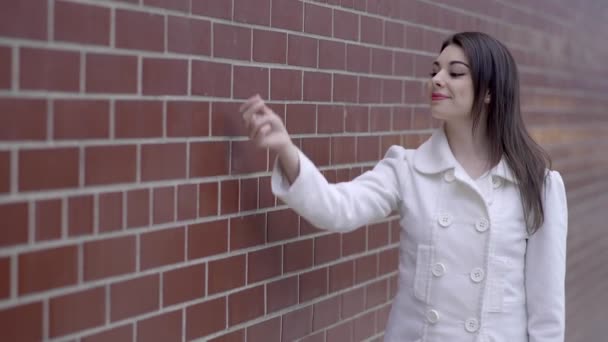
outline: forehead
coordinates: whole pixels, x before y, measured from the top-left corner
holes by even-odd
[[[443,65],[444,64],[446,65],[454,61],[462,62],[468,64],[468,60],[465,55],[463,49],[455,45],[448,45],[441,53],[437,58],[436,61]]]

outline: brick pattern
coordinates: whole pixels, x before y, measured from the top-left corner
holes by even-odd
[[[364,0],[112,0],[108,1],[30,0],[3,5],[0,11],[0,324],[3,338],[13,341],[167,341],[171,340],[246,341],[381,341],[397,285],[399,226],[395,216],[345,234],[331,234],[315,228],[276,199],[270,191],[270,174],[275,157],[248,144],[238,111],[241,101],[259,92],[283,118],[295,141],[332,182],[347,181],[370,169],[393,143],[415,149],[439,123],[429,116],[425,86],[432,61],[443,38],[455,31],[482,30],[507,43],[519,63],[524,114],[537,140],[548,149],[567,186],[570,209],[570,231],[567,285],[567,341],[599,341],[606,329],[594,317],[605,317],[608,301],[604,266],[608,260],[604,232],[608,163],[608,118],[605,114],[608,69],[603,64],[606,48],[590,38],[608,30],[600,2],[537,1],[533,6],[524,1]]]

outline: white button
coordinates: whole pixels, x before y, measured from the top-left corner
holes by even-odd
[[[467,319],[465,323],[465,330],[471,333],[472,333],[476,332],[479,328],[479,324],[478,320],[474,318],[469,318],[471,319]]]
[[[427,312],[427,318],[428,322],[432,324],[436,324],[439,320],[439,314],[436,310],[432,310],[432,309]]]
[[[443,227],[447,227],[451,225],[452,223],[452,217],[450,214],[446,213],[442,213],[441,215],[440,213],[438,220],[439,224]]]
[[[501,178],[497,177],[493,177],[492,179],[493,187],[496,189],[502,186],[503,182]]]
[[[483,281],[485,274],[484,270],[480,268],[475,268],[471,271],[470,276],[471,280],[476,283]]]
[[[446,268],[444,264],[440,263],[437,263],[432,266],[432,274],[437,277],[440,277],[444,275],[446,271]]]
[[[453,170],[449,170],[444,173],[444,180],[449,183],[453,182],[455,179],[454,171]]]
[[[478,220],[475,225],[476,230],[480,232],[484,232],[487,231],[490,226],[490,224],[488,220],[484,218],[483,218],[479,220]]]

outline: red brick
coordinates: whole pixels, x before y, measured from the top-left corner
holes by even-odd
[[[192,0],[192,7],[191,12],[194,14],[213,17],[225,19],[231,19],[233,10],[232,1],[218,0]]]
[[[378,78],[372,77],[359,77],[359,84],[358,103],[380,103],[382,96],[382,80]]]
[[[368,47],[352,44],[347,44],[346,61],[346,70],[353,72],[367,73],[370,71],[371,53],[371,49]]]
[[[247,0],[234,0],[234,21],[246,23],[266,26],[270,26],[270,0],[259,0],[254,2]]]
[[[206,267],[205,263],[171,270],[163,273],[163,306],[165,307],[200,298],[205,297]]]
[[[2,337],[8,341],[30,342],[41,341],[43,340],[43,306],[41,302],[37,302],[35,303],[27,304],[0,310],[0,331],[2,331]]]
[[[378,261],[377,255],[369,255],[356,259],[355,260],[355,282],[359,283],[370,280],[376,277],[377,275],[378,264],[377,259]]]
[[[317,125],[318,129],[318,133],[340,133],[344,132],[344,115],[345,113],[344,106],[338,105],[318,105],[318,123]],[[356,77],[355,80],[356,83]]]
[[[153,223],[156,224],[162,223],[171,222],[175,221],[175,189],[172,185],[167,187],[157,188],[153,189],[153,210],[152,214],[153,218]]]
[[[333,35],[337,38],[356,41],[359,39],[359,16],[353,13],[339,10],[334,10]]]
[[[388,245],[389,241],[389,224],[386,222],[380,223],[369,226],[368,231],[368,250],[379,248]]]
[[[393,130],[404,130],[411,129],[412,113],[411,108],[403,107],[394,108],[393,113]]]
[[[303,303],[325,295],[328,293],[328,270],[329,269],[325,268],[320,269],[301,274],[300,273],[299,280],[299,302]]]
[[[348,321],[337,326],[331,328],[327,330],[326,337],[326,342],[334,342],[349,341],[353,341],[352,337],[352,333],[353,327],[352,321]]]
[[[115,41],[116,47],[121,48],[141,50],[160,51],[164,51],[164,16],[147,13],[117,9],[115,16]]]
[[[284,64],[286,63],[287,53],[287,34],[280,32],[267,31],[254,29],[253,32],[253,53],[252,60],[258,62]],[[273,22],[275,19],[273,16]]]
[[[228,142],[201,142],[199,143],[192,143],[190,147],[190,177],[207,177],[229,174],[229,146]]]
[[[333,77],[333,101],[338,102],[357,102],[358,94],[358,77],[350,75],[334,74]]]
[[[72,197],[68,199],[68,236],[74,236],[94,233],[93,232],[93,196],[89,195],[84,195],[82,196]]]
[[[132,190],[127,193],[127,228],[136,227],[148,225],[149,223],[150,204],[149,200],[150,192],[146,189],[142,189],[140,190]]]
[[[354,261],[346,261],[329,267],[329,282],[330,292],[338,291],[353,285],[354,275]]]
[[[383,25],[384,21],[381,19],[365,16],[361,16],[361,23],[360,30],[361,28],[360,37],[361,41],[365,43],[375,44],[379,45],[383,45],[384,41],[383,30],[384,32]]]
[[[19,187],[20,191],[24,191],[43,190],[70,187],[76,187],[79,182],[79,157],[77,148],[59,148],[55,149],[21,150],[19,154]],[[40,177],[40,170],[45,170],[45,177]]]
[[[376,311],[376,331],[377,333],[382,332],[384,331],[387,325],[389,316],[390,315],[391,307],[392,306],[388,305]]]
[[[266,289],[267,313],[278,311],[282,309],[296,305],[298,302],[298,292],[297,288],[298,284],[298,275],[287,278],[278,280],[267,284]]]
[[[82,338],[81,342],[104,342],[108,341],[117,342],[132,342],[133,338],[133,329],[131,324],[125,325],[115,328],[109,329],[105,331],[84,337]]]
[[[339,321],[340,317],[340,298],[341,297],[337,296],[314,304],[313,311],[313,331],[319,330],[335,323]]]
[[[188,259],[190,260],[209,256],[226,252],[228,244],[228,220],[222,220],[192,225],[188,227]]]
[[[177,191],[177,220],[186,220],[195,219],[197,216],[197,205],[198,189],[197,185],[193,184],[184,184],[178,186]]]
[[[189,12],[190,8],[190,0],[143,0],[145,6],[158,7],[178,11],[185,12]]]
[[[210,216],[219,214],[218,213],[219,183],[215,182],[211,183],[204,183],[200,184],[199,189],[199,217],[205,217]]]
[[[269,78],[269,69],[257,67],[239,66],[234,66],[234,79],[239,81],[233,83],[233,98],[239,98],[246,99],[250,97],[254,94],[258,94],[263,98],[268,98]]]
[[[235,213],[239,211],[240,193],[240,184],[239,180],[230,180],[222,181],[220,185],[221,191],[221,195],[220,214],[228,214]]]
[[[123,229],[123,193],[119,192],[115,192],[113,193],[104,193],[99,195],[99,232],[105,232],[114,231]]]
[[[181,143],[173,143],[171,144],[151,144],[142,146],[141,167],[141,177],[143,181],[151,181],[184,178],[186,177],[186,145]]]
[[[314,101],[329,102],[331,98],[332,75],[328,73],[314,72],[304,72],[304,80],[303,97],[305,101]]]
[[[313,335],[309,335],[299,341],[303,342],[325,342],[325,334],[324,330]]]
[[[80,79],[79,75],[80,69],[80,58],[79,53],[71,51],[38,49],[34,48],[22,48],[20,51],[20,84],[21,89],[36,90],[65,91],[75,92],[79,90]],[[44,74],[44,77],[39,76]]]
[[[79,4],[69,2],[59,1],[54,4],[54,39],[60,41],[64,41],[87,44],[105,45],[109,45],[110,39],[110,9],[101,7]]]
[[[94,241],[85,243],[83,247],[83,267],[84,271],[83,275],[85,281],[90,281],[113,276],[129,273],[135,271],[135,253],[136,241],[134,236],[120,237]]]
[[[47,1],[43,0],[32,0],[28,1],[16,1],[5,5],[0,13],[0,36],[42,40],[47,40],[47,14],[48,12]]]
[[[380,138],[377,136],[358,136],[357,139],[357,162],[378,161],[380,158]]]
[[[379,274],[381,275],[396,271],[398,267],[398,262],[399,258],[398,253],[398,248],[394,248],[389,250],[384,251],[379,254]]]
[[[27,243],[29,237],[28,228],[29,223],[28,212],[28,203],[12,203],[0,205],[0,216],[2,219],[3,231],[0,237],[0,246],[6,246],[15,245],[23,243]]]
[[[290,134],[310,134],[316,132],[316,106],[312,104],[288,104],[286,107],[285,121],[286,127]]]
[[[414,72],[414,58],[412,54],[404,52],[394,52],[394,71],[395,75],[404,76],[413,76]]]
[[[182,226],[178,228],[172,228],[148,233],[140,235],[140,265],[142,270],[183,262],[185,259],[185,230]]]
[[[371,67],[372,73],[376,74],[391,75],[393,74],[393,52],[389,50],[385,49],[377,49],[375,48],[371,50]]]
[[[271,69],[271,96],[272,100],[302,100],[302,71],[299,70]]]
[[[212,300],[191,306],[186,308],[186,337],[187,341],[200,337],[219,331],[226,329],[226,297],[222,297],[217,299]],[[204,325],[200,323],[204,321]]]
[[[59,297],[51,298],[49,304],[49,331],[50,337],[55,337],[60,336],[101,325],[105,323],[105,287],[98,287],[93,289],[73,293]]]
[[[302,149],[303,153],[309,157],[313,161],[315,165],[320,166],[324,166],[329,165],[329,138],[307,138],[302,140]]]
[[[324,69],[331,69],[344,70],[346,63],[346,47],[345,43],[326,40],[319,40],[318,45],[319,52],[318,61],[318,67]]]
[[[212,129],[211,136],[218,136],[233,138],[237,136],[248,136],[248,132],[243,124],[242,114],[239,112],[239,108],[242,102],[214,102],[212,105]]]
[[[4,98],[0,100],[0,112],[4,114],[0,118],[0,140],[42,140],[46,139],[46,120],[47,122],[46,112],[47,108],[46,101],[37,99],[22,99]]]
[[[10,297],[11,287],[11,262],[10,258],[6,257],[7,258],[0,258],[0,299],[5,299]]]
[[[19,287],[17,292],[21,295],[48,290],[60,287],[76,284],[77,280],[77,249],[75,245],[26,253],[19,255],[18,264]]]
[[[209,340],[209,342],[244,342],[245,340],[245,331],[246,330],[242,329],[241,330],[235,331],[231,333],[225,334],[213,339]]]
[[[302,337],[308,334],[312,331],[312,307],[310,306],[287,313],[283,315],[282,324],[282,341],[291,341]]]
[[[240,179],[240,194],[241,204],[240,211],[249,211],[258,209],[258,178],[248,178],[246,179]]]
[[[137,148],[133,145],[113,145],[109,146],[93,146],[85,148],[85,184],[91,185],[122,183],[134,182],[136,179]]]
[[[54,138],[59,139],[84,139],[105,138],[109,138],[109,104],[107,101],[87,100],[58,100],[54,102]]]
[[[249,253],[247,257],[248,272],[247,283],[250,284],[278,276],[282,274],[281,267],[283,257],[282,248],[278,246],[264,249]]]
[[[147,342],[182,341],[182,310],[177,310],[167,313],[165,313],[137,322],[137,341]]]
[[[210,106],[208,102],[180,101],[169,101],[167,104],[167,135],[170,137],[194,137],[209,136],[209,116]]]
[[[432,119],[431,115],[428,111],[428,110],[421,108],[414,108],[413,111],[412,116],[413,114],[412,123],[412,128],[421,130],[426,129],[430,129],[432,124]]]
[[[251,60],[251,29],[237,26],[215,23],[213,26],[213,51],[214,57],[245,60]]]
[[[230,290],[236,288],[244,286],[246,281],[245,277],[246,263],[246,258],[244,254],[242,255],[234,256],[209,262],[208,267],[208,294],[213,294]],[[230,270],[230,272],[226,272],[226,270]]]
[[[379,131],[391,131],[392,119],[391,108],[385,107],[370,107],[370,131],[374,132]],[[381,151],[384,152],[384,150]]]
[[[293,35],[289,35],[288,42],[288,48],[287,63],[290,65],[309,67],[315,68],[317,66],[318,44],[318,39],[304,36]]]
[[[257,146],[250,141],[232,141],[231,158],[231,169],[230,173],[233,175],[236,174],[260,172],[265,172],[268,168],[268,154],[266,150],[258,148]]]
[[[284,246],[284,251],[285,255],[284,258],[283,271],[287,273],[303,269],[313,267],[313,240],[311,239],[306,240],[290,243]]]
[[[406,30],[403,24],[396,22],[385,21],[385,44],[392,47],[403,48],[405,47],[405,32]]]
[[[356,318],[353,323],[353,336],[355,341],[360,341],[365,340],[369,338],[374,335],[375,331],[375,314],[376,313],[372,312]]]
[[[8,47],[0,47],[0,89],[10,89],[12,82],[12,48]]]
[[[159,58],[144,58],[142,64],[142,91],[144,95],[186,95],[188,91],[188,63],[186,60]]]
[[[348,318],[357,315],[365,310],[365,288],[356,288],[358,289],[351,290],[342,294],[341,309],[342,318]]]
[[[305,4],[304,23],[304,31],[308,33],[321,35],[328,36],[332,37],[332,9],[330,8],[307,3]]]
[[[388,301],[388,288],[386,280],[381,280],[366,286],[366,309],[379,305]]]
[[[355,141],[354,137],[332,137],[332,153],[331,151],[332,159],[332,165],[343,164],[348,163],[352,163],[356,161],[356,148]]]
[[[152,101],[126,100],[124,101],[117,101],[115,105],[115,133],[117,138],[145,138],[160,137],[163,133],[162,102],[158,101]]]
[[[113,322],[153,311],[158,310],[159,306],[159,274],[141,277],[118,283],[112,284],[110,288],[110,305],[111,309],[110,316],[111,321]]]
[[[207,56],[211,54],[211,23],[207,20],[203,20],[170,16],[168,18],[168,50],[172,52]]]
[[[382,90],[383,88],[382,97],[382,103],[403,103],[403,82],[400,80],[394,80],[382,79]]]
[[[191,90],[193,95],[198,95],[218,97],[231,97],[231,86],[232,76],[231,67],[229,64],[201,61],[192,61]]]
[[[303,5],[300,1],[280,0],[272,0],[271,12],[272,22],[272,26],[275,27],[295,31],[302,31],[303,27],[302,13],[303,9]]]
[[[228,298],[228,322],[230,326],[236,325],[259,317],[264,315],[265,308],[264,297],[264,286],[262,285],[254,288],[247,289],[236,293],[231,294]]]
[[[86,77],[85,88],[88,93],[137,93],[138,65],[137,57],[120,55],[98,54],[90,53],[86,55]]]
[[[273,242],[293,238],[298,236],[299,224],[299,219],[296,213],[289,209],[284,210],[274,211],[268,213],[267,223],[268,237],[268,242]]]
[[[56,239],[61,237],[62,227],[62,200],[42,200],[36,202],[35,217],[36,215],[36,241]]]
[[[340,257],[340,250],[341,242],[340,235],[336,234],[330,234],[315,238],[314,259],[315,265],[317,265],[333,261]]]
[[[281,321],[278,317],[247,327],[247,342],[281,342],[280,337]]]
[[[237,217],[230,220],[230,250],[234,250],[252,247],[264,244],[266,241],[266,229],[265,214],[256,214],[245,216]]]
[[[270,177],[261,177],[259,180],[258,195],[259,193],[259,208],[275,207],[275,197],[271,190],[270,181]]]

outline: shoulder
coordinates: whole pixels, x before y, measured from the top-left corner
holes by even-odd
[[[415,151],[411,149],[407,149],[402,146],[398,145],[391,145],[385,153],[383,160],[402,161],[407,162],[411,160]]]

